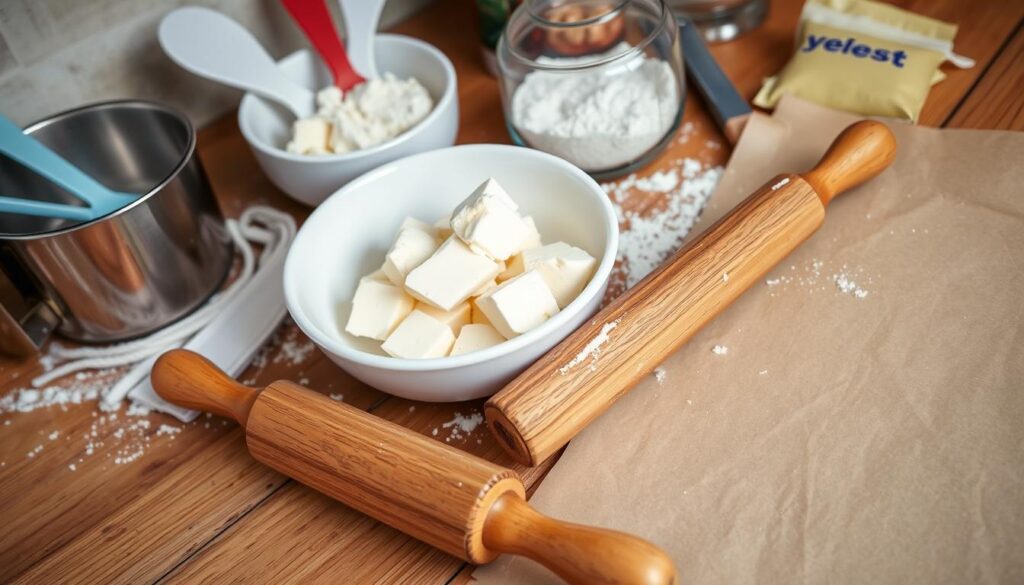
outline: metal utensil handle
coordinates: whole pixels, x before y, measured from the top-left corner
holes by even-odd
[[[750,105],[743,98],[715,60],[708,49],[701,34],[688,18],[679,16],[677,20],[687,73],[702,96],[715,122],[731,142],[735,143],[743,125],[752,112]]]

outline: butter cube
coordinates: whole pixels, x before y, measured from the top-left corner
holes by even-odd
[[[492,326],[485,324],[469,324],[462,327],[449,354],[453,356],[480,350],[496,345],[505,341],[505,338],[495,330]]]
[[[428,259],[435,251],[438,246],[433,234],[411,227],[401,230],[391,248],[385,257],[385,261],[381,269],[392,283],[398,286],[403,286],[408,273]]]
[[[391,283],[387,276],[382,269],[379,269],[367,275],[362,277],[362,279],[366,279],[375,280],[387,283]]]
[[[529,226],[518,213],[518,206],[494,179],[488,179],[482,184],[464,201],[454,211],[451,223],[452,231],[475,251],[502,262],[521,250],[531,236]]]
[[[542,246],[542,240],[532,217],[526,215],[523,219],[531,232],[524,244],[522,251],[512,256],[506,261],[506,265],[504,269],[497,278],[498,282],[503,282],[520,274],[526,271],[523,259],[523,252]]]
[[[453,233],[450,225],[451,223],[451,214],[448,214],[436,221],[433,226],[435,228],[437,237],[443,240],[448,238]]]
[[[345,328],[348,333],[360,337],[366,337],[378,340],[385,340],[399,324],[413,309],[415,301],[400,288],[388,282],[376,279],[371,276],[360,279],[352,303],[352,310]]]
[[[451,329],[442,322],[419,310],[413,310],[398,326],[384,342],[381,347],[388,354],[394,357],[413,359],[424,359],[448,356],[456,338]]]
[[[540,234],[536,227],[534,220],[531,216],[524,216],[522,221],[527,225],[529,233],[521,248],[524,250],[542,246],[542,239]]]
[[[326,118],[312,117],[297,119],[293,125],[293,139],[288,143],[286,148],[290,152],[301,154],[325,154],[329,152],[329,141],[331,129],[331,123]]]
[[[520,252],[509,258],[506,263],[503,271],[499,273],[497,280],[499,283],[510,279],[524,272],[523,252]]]
[[[408,273],[405,282],[406,291],[417,299],[446,311],[450,311],[467,300],[471,295],[496,277],[500,270],[499,265],[488,257],[475,253],[457,237],[452,236],[439,246],[432,256]]]
[[[470,297],[477,297],[484,294],[492,289],[498,287],[499,283],[496,276],[496,278],[490,281],[485,284],[479,289],[474,292]]]
[[[459,305],[450,311],[446,311],[437,308],[425,303],[418,302],[414,308],[414,310],[422,312],[440,321],[446,325],[454,332],[460,331],[461,327],[471,322],[471,315],[472,311],[470,303],[466,302]]]
[[[523,271],[533,270],[539,273],[555,297],[559,308],[562,309],[578,296],[593,275],[597,262],[593,257],[583,250],[562,242],[552,244],[524,251],[515,257],[521,259]]]
[[[405,218],[399,228],[399,231],[410,229],[416,229],[436,236],[437,228],[430,224],[410,216]]]
[[[556,300],[538,271],[530,270],[507,281],[476,299],[475,303],[498,332],[508,339],[526,332],[541,324],[559,311]]]
[[[471,324],[483,324],[490,325],[491,323],[476,304],[475,300],[469,304],[471,304]]]

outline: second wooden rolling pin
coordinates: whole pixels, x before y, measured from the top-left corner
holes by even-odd
[[[889,128],[877,121],[860,121],[843,130],[814,169],[802,175],[784,174],[772,179],[686,247],[603,310],[490,399],[485,406],[486,421],[501,445],[517,460],[532,467],[552,455],[658,365],[818,229],[823,222],[826,207],[835,196],[877,175],[891,163],[895,155],[895,139]]]
[[[670,558],[656,546],[627,534],[561,522],[539,514],[526,502],[524,486],[515,472],[443,444],[286,380],[274,382],[261,391],[237,383],[200,355],[186,350],[172,350],[156,361],[151,375],[154,388],[163,399],[187,408],[211,412],[237,420],[245,429],[247,446],[254,459],[418,539],[472,563],[487,563],[503,552],[520,555],[539,562],[572,584],[673,584],[676,570]]]

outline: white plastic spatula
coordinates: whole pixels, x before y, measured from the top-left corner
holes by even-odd
[[[374,56],[374,40],[385,0],[339,0],[345,27],[346,45],[349,59],[354,69],[364,77],[370,79],[379,77]]]
[[[314,92],[288,79],[277,67],[274,61],[249,31],[233,20],[214,10],[198,7],[186,7],[174,10],[164,17],[159,26],[158,35],[160,44],[169,57],[182,67],[197,75],[234,87],[255,93],[284,105],[297,117],[308,117],[314,113]]]

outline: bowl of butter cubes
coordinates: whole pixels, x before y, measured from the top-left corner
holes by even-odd
[[[606,194],[592,178],[566,161],[540,151],[504,145],[464,145],[409,156],[371,171],[332,194],[305,222],[292,245],[285,265],[284,286],[288,310],[299,327],[330,359],[358,379],[383,391],[415,401],[461,401],[491,395],[595,314],[606,292],[618,245],[618,221]]]

